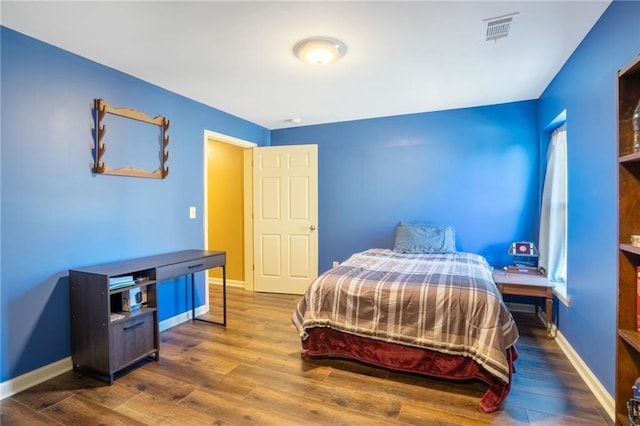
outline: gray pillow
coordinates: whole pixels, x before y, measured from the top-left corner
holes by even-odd
[[[415,225],[400,223],[396,230],[395,242],[393,251],[401,253],[427,253],[436,254],[440,253],[445,254],[456,253],[455,238],[455,232],[454,228],[450,226],[444,227],[417,224]]]

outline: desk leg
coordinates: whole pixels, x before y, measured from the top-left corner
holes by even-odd
[[[192,308],[192,320],[195,320],[212,324],[221,325],[226,327],[227,320],[226,297],[226,265],[222,265],[223,287],[223,322],[218,322],[196,317],[195,314],[195,285],[194,274],[191,274],[191,278]],[[208,285],[208,283],[205,284]]]
[[[195,314],[195,278],[194,274],[190,274],[191,282],[191,319],[194,320],[196,319]]]
[[[546,298],[546,320],[547,338],[551,339],[553,338],[552,333],[552,326],[553,304],[553,296],[551,295],[552,296]]]
[[[223,286],[223,323],[222,325],[226,327],[227,321],[227,316],[226,295],[226,265],[222,265]]]

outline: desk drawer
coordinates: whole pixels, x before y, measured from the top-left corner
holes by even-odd
[[[498,283],[497,286],[500,292],[504,295],[526,296],[537,297],[553,297],[553,287],[537,286],[533,285],[519,284],[514,284]]]
[[[154,331],[155,321],[154,311],[135,315],[129,319],[112,325],[111,330],[111,354],[112,366],[111,371],[117,371],[131,362],[157,350],[155,346],[155,335]]]
[[[177,278],[186,275],[225,265],[226,259],[226,254],[223,253],[218,255],[206,257],[190,261],[177,263],[169,265],[161,266],[156,269],[156,279],[158,282]]]

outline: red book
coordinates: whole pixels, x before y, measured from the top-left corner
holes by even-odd
[[[637,267],[636,292],[636,331],[640,332],[640,266]]]

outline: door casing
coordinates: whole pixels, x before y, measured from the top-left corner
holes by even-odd
[[[209,140],[231,144],[243,148],[243,160],[244,164],[243,171],[244,185],[243,189],[244,201],[244,280],[244,289],[254,291],[253,268],[253,240],[252,207],[253,197],[252,150],[258,144],[208,130],[204,130],[203,145],[204,177],[204,192],[203,225],[204,245],[205,249],[209,249],[208,232],[208,180],[207,178],[208,174],[207,147]],[[207,310],[209,307],[209,289],[206,285],[206,298]],[[207,274],[204,282],[209,282],[209,278]]]
[[[208,181],[207,177],[209,164],[207,160],[207,145],[210,140],[234,145],[243,148],[243,175],[244,183],[243,188],[244,198],[244,290],[255,291],[254,268],[254,239],[253,216],[254,188],[253,190],[253,151],[257,144],[209,130],[204,130],[203,142],[204,182],[203,232],[205,249],[209,249],[208,232]],[[209,310],[209,287],[207,284],[205,293],[206,309]],[[209,276],[205,273],[205,282],[209,283]],[[317,216],[314,222],[317,230]],[[317,272],[317,260],[316,262],[316,274]],[[316,246],[316,257],[318,248]]]

